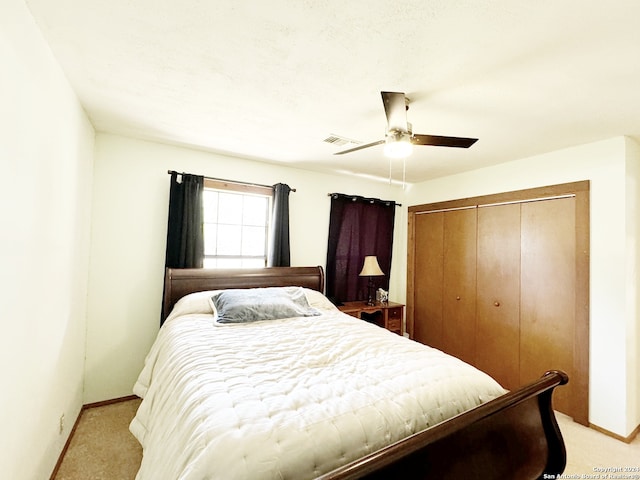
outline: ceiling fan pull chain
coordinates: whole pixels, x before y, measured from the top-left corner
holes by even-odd
[[[402,185],[403,190],[405,190],[406,184],[406,158],[407,157],[403,158],[403,176]]]

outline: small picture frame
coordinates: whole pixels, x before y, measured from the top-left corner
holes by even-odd
[[[376,292],[376,301],[380,303],[388,303],[389,299],[389,293],[383,289],[382,288],[378,288]]]

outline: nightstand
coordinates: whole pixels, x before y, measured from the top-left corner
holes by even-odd
[[[382,303],[377,302],[372,306],[367,305],[365,301],[356,301],[352,302],[346,302],[341,306],[338,307],[340,311],[360,319],[369,321],[400,335],[402,335],[402,322],[404,309],[404,305],[392,302]]]

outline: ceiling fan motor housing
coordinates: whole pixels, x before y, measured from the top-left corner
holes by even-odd
[[[412,128],[411,122],[406,121],[406,130],[401,128],[386,129],[385,139],[387,143],[404,141],[405,142],[411,142],[411,137],[413,137]]]

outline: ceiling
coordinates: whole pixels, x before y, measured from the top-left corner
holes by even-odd
[[[484,0],[416,0],[392,1],[296,0],[234,1],[180,0],[25,0],[97,131],[112,133],[313,170],[347,172],[383,178],[416,182],[611,137],[640,135],[640,5],[637,0]],[[407,115],[415,133],[480,138],[470,149],[418,146],[407,160],[389,163],[380,145],[342,156],[333,154],[345,148],[324,142],[327,137],[336,135],[366,143],[384,139],[386,120],[380,94],[381,90],[405,92],[411,103]]]

